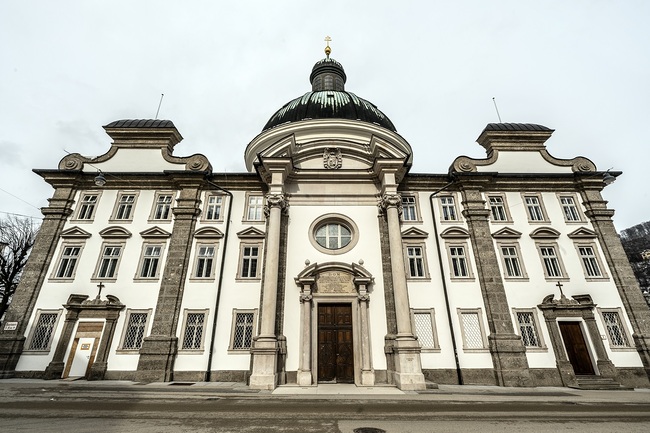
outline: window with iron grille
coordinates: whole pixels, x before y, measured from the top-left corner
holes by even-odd
[[[514,246],[501,246],[501,250],[506,276],[509,277],[516,278],[523,277],[523,273],[520,264],[518,252],[517,248]]]
[[[479,349],[485,349],[485,338],[479,309],[475,310],[459,310],[464,349],[474,350]]]
[[[623,327],[618,311],[605,311],[601,310],[601,315],[607,331],[607,333],[611,347],[628,347],[629,345],[628,337]]]
[[[259,278],[258,271],[258,265],[260,249],[259,245],[241,244],[240,278]]]
[[[250,221],[259,221],[263,220],[263,196],[259,195],[249,195],[248,198],[246,213],[246,219]]]
[[[254,325],[256,313],[256,310],[233,310],[233,321],[230,350],[248,350],[252,347],[252,343],[254,335]]]
[[[168,194],[161,194],[157,196],[155,206],[152,219],[157,220],[165,220],[169,219],[170,215],[172,199],[172,195]]]
[[[98,194],[84,194],[82,197],[77,217],[77,219],[82,220],[92,220],[98,199]]]
[[[418,221],[417,213],[416,200],[415,196],[402,195],[402,217],[403,221]]]
[[[27,350],[40,351],[49,351],[53,334],[58,320],[59,312],[57,311],[51,312],[39,311],[37,320],[32,332],[29,345]]]
[[[59,278],[64,279],[73,278],[74,274],[81,250],[81,246],[68,245],[63,247],[57,270],[54,278]]]
[[[589,277],[595,277],[595,278],[603,276],[593,247],[589,246],[579,245],[577,248],[580,256],[585,274]]]
[[[527,213],[529,221],[544,221],[545,219],[540,199],[538,196],[524,196],[525,206],[526,204]]]
[[[140,349],[147,330],[149,312],[135,311],[128,311],[127,324],[123,335],[123,339],[121,349],[126,350],[138,350]]]
[[[496,195],[494,196],[488,196],[489,205],[490,205],[491,216],[493,221],[508,221],[508,215],[506,211],[504,200],[503,196]]]
[[[158,275],[159,267],[159,263],[161,255],[162,247],[161,245],[145,245],[144,249],[143,254],[139,276],[141,278],[156,278]]]
[[[539,337],[533,312],[529,311],[517,311],[516,315],[521,336],[524,346],[529,347],[542,347]]]
[[[565,221],[570,222],[581,221],[580,213],[579,212],[575,200],[573,196],[560,196],[559,198],[565,219]]]
[[[214,261],[215,247],[211,245],[198,245],[197,248],[196,269],[194,274],[195,278],[211,278],[213,275],[213,267]]]
[[[462,246],[449,246],[448,248],[451,265],[452,277],[457,278],[466,278],[470,276],[467,259],[465,252],[465,248]]]
[[[135,203],[135,194],[121,194],[118,199],[118,203],[115,214],[114,219],[119,220],[130,220],[132,217],[132,213],[133,207]]]
[[[548,278],[562,278],[563,276],[562,268],[554,246],[540,246],[539,249],[542,259],[546,276]]]
[[[116,278],[117,269],[122,249],[122,245],[108,245],[103,247],[102,255],[100,259],[99,267],[97,273],[96,278],[106,278],[111,279]]]
[[[439,348],[436,334],[434,310],[433,309],[421,310],[411,310],[412,316],[413,328],[414,332],[417,337],[421,347],[425,351],[430,350],[434,350]]]
[[[426,276],[425,269],[423,250],[421,246],[407,246],[407,258],[409,270],[409,278],[422,278]]]
[[[204,329],[206,314],[205,312],[192,312],[186,311],[185,321],[182,344],[181,348],[184,350],[203,350],[203,345]]]
[[[442,219],[445,221],[454,221],[458,220],[456,208],[454,198],[453,196],[443,196],[439,198],[442,210]]]
[[[223,196],[219,195],[209,195],[207,199],[206,210],[205,215],[205,219],[210,220],[220,220],[222,211]]]

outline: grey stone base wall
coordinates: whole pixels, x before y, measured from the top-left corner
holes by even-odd
[[[422,371],[426,381],[441,384],[458,385],[458,377],[456,369],[423,369]]]
[[[204,382],[206,379],[206,375],[205,371],[175,371],[173,374],[173,382]]]
[[[461,369],[461,374],[463,381],[463,385],[498,385],[496,377],[493,369]]]
[[[13,377],[17,378],[32,379],[44,379],[45,377],[45,372],[43,371],[15,371]]]
[[[132,381],[136,381],[136,371],[124,371],[108,370],[104,376],[104,380],[119,380]]]
[[[557,368],[532,368],[529,370],[533,386],[563,386],[562,380],[559,372]]]
[[[623,385],[628,387],[639,388],[650,388],[650,381],[643,367],[628,367],[626,368],[617,368],[617,381]]]
[[[251,374],[249,370],[213,370],[211,373],[211,381],[216,382],[235,382],[248,383],[249,378]]]
[[[375,376],[375,383],[378,384],[388,384],[388,378],[389,376],[387,370],[374,370]]]

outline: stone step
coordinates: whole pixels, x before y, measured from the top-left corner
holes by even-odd
[[[585,390],[628,390],[632,388],[622,386],[621,384],[610,378],[606,378],[599,376],[577,376],[575,385],[569,385],[570,388]]]

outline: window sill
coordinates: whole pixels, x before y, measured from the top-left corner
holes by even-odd
[[[466,353],[489,353],[489,349],[488,348],[474,349],[469,349],[463,348],[463,352]]]
[[[199,348],[201,349],[179,349],[178,354],[179,355],[203,355],[205,352],[204,348]]]
[[[407,277],[407,281],[410,282],[431,282],[431,278],[429,277]]]
[[[195,277],[191,277],[187,280],[190,282],[201,283],[205,283],[214,282],[216,278],[212,277],[203,278]]]
[[[527,282],[529,281],[529,277],[527,276],[524,276],[520,277],[504,277],[504,281],[515,282]]]
[[[134,283],[145,283],[158,282],[160,278],[159,276],[150,278],[140,277],[135,277],[133,280]]]
[[[36,355],[40,356],[49,355],[51,351],[51,348],[47,348],[49,349],[39,350],[32,349],[30,350],[23,350],[22,354],[32,355]]]
[[[70,283],[74,281],[74,277],[72,278],[67,278],[63,279],[53,278],[48,279],[48,283]]]
[[[109,219],[108,222],[110,224],[127,224],[132,223],[133,219]]]
[[[150,219],[146,221],[150,224],[168,224],[172,222],[172,219],[168,218],[169,219]]]
[[[242,220],[242,223],[247,224],[265,224],[265,220]]]
[[[610,345],[609,347],[612,352],[635,352],[638,350],[634,347],[625,347],[619,346],[613,347]]]
[[[140,349],[117,349],[115,353],[117,354],[128,355],[139,355],[140,351]]]
[[[421,353],[441,353],[441,349],[439,348],[422,348],[421,351]]]
[[[585,281],[590,282],[609,282],[610,280],[608,276],[604,276],[602,277],[585,277]]]
[[[236,277],[235,282],[239,282],[243,283],[250,282],[257,282],[261,281],[261,277],[248,278]]]
[[[227,353],[231,355],[250,355],[251,352],[249,351],[252,349],[228,349]]]
[[[453,276],[449,279],[453,282],[474,282],[476,278],[472,277],[457,277]]]
[[[545,346],[542,347],[532,346],[531,347],[525,346],[525,351],[528,353],[546,353],[548,352],[548,348]]]
[[[79,224],[91,224],[94,222],[94,218],[92,219],[72,219],[69,221],[70,223]]]

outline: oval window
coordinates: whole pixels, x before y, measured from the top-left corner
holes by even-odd
[[[321,246],[328,249],[334,250],[342,248],[348,245],[351,241],[352,236],[349,228],[342,224],[333,222],[329,222],[318,227],[315,234],[316,241]]]

